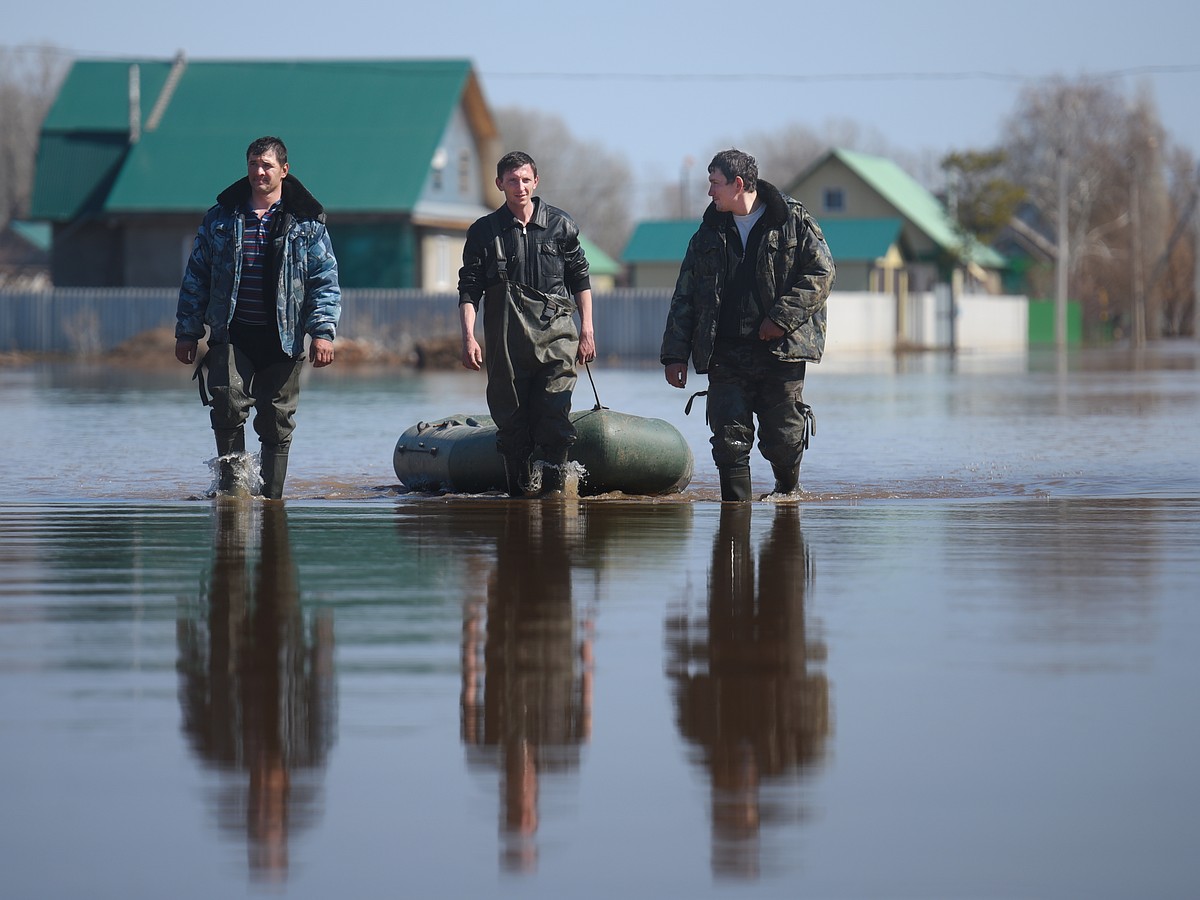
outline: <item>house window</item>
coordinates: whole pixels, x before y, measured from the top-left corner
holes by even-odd
[[[441,191],[444,185],[443,173],[447,163],[447,153],[444,148],[439,147],[435,152],[431,162],[431,189],[435,191]]]
[[[458,173],[459,191],[462,196],[467,197],[471,196],[471,156],[468,150],[464,149],[459,151],[458,158]]]
[[[823,189],[823,211],[829,213],[836,213],[845,211],[845,200],[843,188],[838,187],[832,187]]]

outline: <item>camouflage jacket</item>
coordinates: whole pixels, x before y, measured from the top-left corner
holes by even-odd
[[[293,175],[284,178],[281,211],[284,220],[274,238],[273,269],[277,276],[276,318],[283,349],[295,358],[304,354],[304,334],[333,341],[340,316],[341,300],[337,264],[326,228],[323,207]],[[228,327],[233,317],[241,272],[246,203],[250,196],[250,183],[245,177],[224,190],[206,214],[196,236],[182,282],[177,309],[176,339],[200,340],[207,324],[210,342],[228,342]]]
[[[760,179],[757,191],[767,204],[762,223],[764,229],[754,263],[758,293],[764,305],[761,315],[757,309],[749,310],[739,330],[747,337],[755,336],[765,314],[787,333],[771,345],[772,354],[785,361],[820,361],[824,348],[826,333],[826,302],[835,278],[834,264],[820,227],[799,202]],[[716,338],[722,294],[728,279],[727,246],[731,230],[736,229],[731,213],[720,213],[710,204],[696,233],[691,237],[672,298],[660,353],[663,365],[691,361],[698,373],[707,373]]]

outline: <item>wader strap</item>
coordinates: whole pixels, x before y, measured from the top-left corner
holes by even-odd
[[[494,249],[494,258],[493,262],[496,267],[496,276],[500,282],[506,285],[508,281],[507,262],[503,247],[502,232],[499,222],[492,216],[491,222],[493,235]]]
[[[685,415],[690,415],[691,410],[694,400],[699,397],[707,396],[708,390],[696,392],[689,399],[685,407]]]
[[[816,418],[811,406],[801,402],[798,407],[801,415],[804,420],[804,428],[802,436],[802,449],[807,450],[809,446],[810,435],[816,435]]]
[[[197,364],[192,379],[197,382],[200,399],[203,406],[212,406],[212,401],[206,387],[206,380],[203,372],[204,366],[207,357],[207,353]]]

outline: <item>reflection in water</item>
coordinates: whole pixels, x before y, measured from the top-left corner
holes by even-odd
[[[673,684],[680,732],[698,747],[711,784],[712,849],[711,866],[716,876],[754,878],[760,870],[760,827],[794,819],[801,811],[789,802],[788,779],[821,762],[830,728],[829,690],[825,675],[810,670],[809,663],[824,660],[824,646],[807,640],[804,604],[813,571],[800,527],[800,508],[794,504],[775,504],[770,532],[761,543],[756,573],[751,536],[751,517],[755,504],[723,504],[712,550],[707,616],[672,615],[667,622],[667,673]]]
[[[539,797],[543,776],[577,771],[582,744],[590,737],[592,686],[590,622],[576,623],[572,597],[571,558],[580,536],[579,504],[556,502],[499,502],[471,523],[495,545],[495,557],[486,580],[486,596],[470,597],[464,607],[461,712],[462,737],[472,763],[496,767],[501,775],[502,864],[516,871],[533,871],[537,861],[536,835],[539,824]]]
[[[300,608],[297,575],[290,548],[286,508],[281,504],[264,504],[224,497],[214,503],[215,529],[211,579],[202,594],[199,616],[180,615],[177,630],[183,728],[197,756],[223,773],[217,811],[221,828],[246,833],[250,870],[256,876],[280,881],[287,876],[289,835],[313,823],[320,810],[320,773],[334,738],[333,627],[327,614],[306,623]],[[258,562],[252,566],[252,524],[258,517],[261,530]]]

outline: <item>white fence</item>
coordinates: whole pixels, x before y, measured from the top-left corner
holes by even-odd
[[[828,354],[890,354],[898,348],[945,350],[1023,350],[1027,345],[1028,303],[1024,297],[968,296],[960,298],[951,318],[948,292],[909,295],[903,310],[892,295],[835,291],[828,303]],[[86,355],[104,352],[141,333],[160,328],[173,329],[177,292],[171,289],[94,289],[76,288],[37,292],[0,292],[0,352],[51,352]],[[340,335],[378,341],[403,354],[423,339],[456,336],[459,331],[456,295],[411,291],[379,290],[345,290]],[[628,288],[595,295],[594,316],[601,356],[607,360],[657,361],[671,291]]]
[[[834,292],[828,303],[828,334],[826,354],[868,355],[892,353],[899,349],[975,352],[980,351],[1024,351],[1028,343],[1028,300],[1022,296],[965,295],[952,308],[949,290],[909,294],[902,303],[893,295],[859,292]]]

